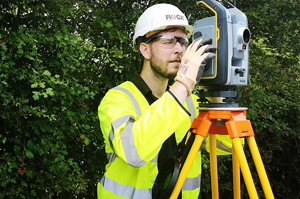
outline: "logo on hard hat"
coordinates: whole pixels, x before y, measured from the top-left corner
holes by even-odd
[[[177,15],[173,14],[171,15],[166,15],[166,20],[184,20],[184,16],[182,15]]]

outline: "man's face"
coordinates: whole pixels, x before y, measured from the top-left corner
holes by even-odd
[[[165,32],[161,32],[156,36],[161,36],[153,41],[151,44],[151,51],[150,64],[151,68],[155,74],[168,79],[174,79],[176,76],[180,66],[182,56],[185,50],[185,46],[180,44],[178,39],[182,38],[186,38],[186,35],[184,31],[180,29],[174,29],[176,30]],[[183,42],[187,39],[184,39],[180,42]]]

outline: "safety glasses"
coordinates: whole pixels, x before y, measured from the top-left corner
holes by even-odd
[[[171,35],[162,35],[158,36],[155,36],[148,39],[145,43],[147,44],[154,41],[158,41],[160,45],[161,46],[165,48],[170,49],[174,48],[174,47],[178,41],[179,42],[182,48],[186,49],[189,43],[187,38],[183,37],[179,37]]]

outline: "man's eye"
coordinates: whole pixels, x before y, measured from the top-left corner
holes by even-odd
[[[163,43],[165,44],[169,44],[174,43],[173,39],[164,39]]]
[[[187,46],[188,45],[188,41],[186,39],[182,39],[181,38],[180,43],[182,46]]]
[[[187,41],[186,40],[182,40],[180,41],[181,45],[187,46],[185,45],[187,45]]]

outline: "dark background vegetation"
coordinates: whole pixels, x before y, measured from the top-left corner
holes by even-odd
[[[0,5],[0,194],[0,199],[25,198],[83,198],[94,199],[96,192],[95,185],[103,174],[106,162],[103,140],[97,116],[97,108],[106,91],[117,84],[132,77],[133,73],[141,67],[139,55],[133,48],[132,43],[133,30],[139,15],[148,7],[156,3],[166,2],[178,6],[188,17],[191,24],[197,19],[204,17],[206,9],[196,5],[195,1],[181,0],[176,1],[164,0],[90,0],[86,1],[74,0],[38,0],[6,1],[1,0]],[[299,34],[300,20],[300,5],[298,0],[237,0],[237,7],[247,15],[252,36],[250,47],[250,85],[238,89],[241,97],[240,104],[249,108],[248,115],[256,134],[256,139],[276,198],[300,198],[300,130],[299,126],[300,114],[300,57]],[[220,198],[232,198],[232,182],[230,157],[219,157]],[[211,198],[208,155],[204,152],[201,198]],[[260,196],[262,192],[251,158],[249,162]],[[244,184],[242,190],[242,198],[248,198]],[[247,157],[250,150],[245,146]]]

